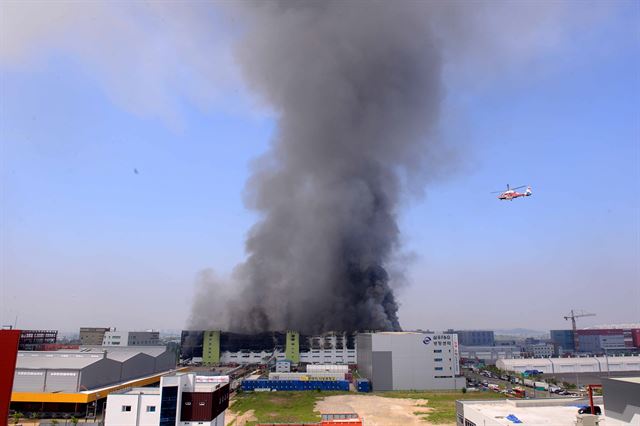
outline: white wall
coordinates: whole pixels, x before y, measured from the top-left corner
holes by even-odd
[[[129,333],[121,331],[107,331],[104,336],[102,346],[128,346],[128,337]]]
[[[456,353],[457,341],[457,335],[453,334],[427,333],[374,333],[372,339],[372,352],[387,351],[392,352],[392,358],[393,390],[402,390],[454,389],[465,385],[465,380],[456,382],[455,376],[458,372],[459,358]],[[444,376],[439,379],[435,376]]]
[[[198,421],[190,422],[179,422],[179,426],[225,426],[225,412],[224,412],[210,422],[202,422]]]
[[[105,421],[105,426],[158,426],[160,418],[160,394],[137,394],[110,394],[107,399],[107,403]],[[123,411],[123,406],[130,406],[132,411]],[[148,407],[155,407],[155,411],[148,411]]]
[[[609,356],[606,357],[555,358],[537,359],[502,359],[497,361],[496,366],[501,369],[508,371],[518,372],[522,372],[526,370],[536,369],[548,374],[591,372],[624,371],[640,371],[640,356]]]

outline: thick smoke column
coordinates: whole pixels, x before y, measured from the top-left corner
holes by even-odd
[[[429,142],[429,132],[437,118],[441,95],[439,46],[429,32],[424,4],[417,2],[304,1],[288,2],[261,2],[242,12],[249,29],[237,53],[247,82],[277,112],[277,129],[270,151],[259,160],[247,188],[247,203],[261,214],[261,219],[251,230],[246,245],[248,259],[236,269],[231,286],[239,286],[240,292],[224,304],[226,324],[217,326],[247,331],[294,329],[306,332],[333,330],[400,330],[397,304],[385,266],[400,242],[396,211],[404,181],[420,170]],[[221,313],[199,298],[193,311],[192,325],[202,324],[205,317],[220,317]]]

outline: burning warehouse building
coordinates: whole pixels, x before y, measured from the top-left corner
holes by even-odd
[[[338,332],[330,332],[319,335],[304,335],[295,331],[279,332],[266,332],[251,334],[232,333],[212,330],[208,331],[198,330],[183,330],[181,337],[181,361],[207,364],[228,363],[246,364],[282,360],[290,360],[293,364],[307,363],[355,364],[357,355],[356,348],[356,333]]]

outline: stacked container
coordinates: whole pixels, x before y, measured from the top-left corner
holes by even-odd
[[[358,392],[370,392],[371,388],[370,383],[368,379],[357,379],[356,383],[356,387]]]
[[[326,381],[320,381],[284,380],[272,380],[261,379],[257,380],[244,380],[242,383],[242,391],[249,391],[259,390],[294,391],[321,390],[326,391],[349,391],[349,382],[344,380]]]

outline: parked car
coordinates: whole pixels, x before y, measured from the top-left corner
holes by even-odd
[[[578,410],[578,414],[590,414],[601,415],[601,408],[598,406],[594,406],[594,413],[591,413],[591,407],[589,406],[583,406]]]

